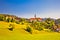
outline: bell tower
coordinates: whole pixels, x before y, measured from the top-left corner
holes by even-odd
[[[34,16],[36,19],[36,14]]]

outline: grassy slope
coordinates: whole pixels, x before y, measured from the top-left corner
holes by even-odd
[[[0,40],[60,40],[60,33],[51,33],[45,32],[41,32],[38,34],[30,34],[22,29],[21,27],[23,27],[24,29],[25,25],[21,25],[15,24],[15,28],[14,31],[10,31],[7,29],[10,23],[2,22],[0,22]]]

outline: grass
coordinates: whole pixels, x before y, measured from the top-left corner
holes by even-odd
[[[37,34],[33,34],[35,33],[31,34],[27,32],[20,27],[23,27],[23,29],[25,25],[21,25],[15,24],[15,28],[14,31],[11,31],[7,29],[7,28],[10,23],[2,22],[0,22],[0,40],[60,40],[60,33],[52,32],[47,32],[41,31]],[[2,23],[3,23],[3,24],[2,25]]]

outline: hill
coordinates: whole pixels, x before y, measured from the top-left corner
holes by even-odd
[[[52,32],[47,32],[41,31],[37,34],[31,34],[26,31],[23,29],[21,29],[25,27],[25,25],[21,25],[13,23],[9,23],[1,21],[0,22],[0,40],[60,40],[60,33]],[[9,30],[8,27],[9,29],[9,24],[14,24],[15,26],[14,30],[12,31]]]
[[[55,25],[55,21],[50,19],[50,18],[45,19],[47,20],[41,21],[36,20],[31,22],[29,22],[31,21],[27,19],[27,21],[25,18],[21,18],[19,20],[21,21],[17,21],[16,18],[20,18],[19,17],[13,15],[1,14],[0,15],[0,40],[60,40],[60,35],[59,31],[56,31],[57,28],[60,27],[59,25],[57,25],[59,26]],[[54,29],[51,28],[55,27],[54,28]],[[6,18],[7,16],[7,20]],[[11,17],[11,18],[10,19],[10,17]],[[12,21],[12,19],[13,19],[13,20]]]

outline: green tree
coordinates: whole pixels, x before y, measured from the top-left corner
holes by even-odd
[[[47,29],[51,29],[53,26],[54,24],[55,26],[55,21],[49,18],[48,17],[45,21],[46,23],[46,27]]]
[[[31,26],[35,29],[40,31],[44,29],[43,28],[42,22],[37,21],[33,21],[31,24]]]
[[[13,19],[12,17],[11,22],[15,22],[14,17]]]
[[[11,22],[11,19],[9,18],[5,21],[10,22]]]
[[[26,30],[27,31],[32,34],[32,30],[31,27],[27,27]]]
[[[0,16],[0,21],[3,21],[3,16]]]

